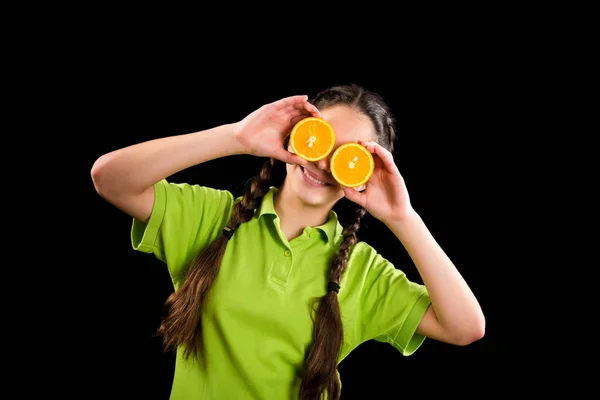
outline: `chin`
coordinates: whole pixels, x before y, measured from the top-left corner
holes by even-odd
[[[292,165],[288,164],[286,181],[296,196],[305,204],[313,206],[322,206],[326,205],[331,206],[345,195],[339,185],[332,182],[333,178],[328,179],[331,182],[324,185],[315,182],[305,176],[304,168],[298,165]]]

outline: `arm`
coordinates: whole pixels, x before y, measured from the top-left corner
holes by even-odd
[[[103,198],[118,208],[140,221],[147,222],[152,210],[154,199],[154,184],[167,177],[186,168],[220,157],[244,153],[244,149],[234,135],[231,125],[224,125],[209,130],[157,139],[129,146],[103,155],[96,160],[91,171],[92,180],[97,191]]]
[[[466,345],[483,337],[485,330],[485,319],[478,301],[454,265],[435,240],[421,218],[417,213],[412,213],[403,219],[385,224],[401,242],[409,254],[419,272],[428,291],[432,304],[425,314],[416,331],[425,336],[448,343],[459,345]]]
[[[97,159],[91,170],[92,179],[97,192],[106,200],[139,221],[147,222],[151,214],[154,201],[154,184],[177,172],[195,165],[221,157],[239,154],[249,154],[261,157],[272,157],[287,163],[303,164],[307,162],[284,149],[283,141],[297,121],[308,116],[320,116],[320,112],[307,101],[307,96],[302,95],[288,97],[263,106],[253,112],[237,123],[229,124],[198,132],[157,139],[129,146],[106,154]]]
[[[372,142],[362,142],[375,157],[376,168],[363,193],[344,187],[346,197],[364,207],[374,216],[383,222],[391,230],[404,246],[419,272],[422,278],[431,300],[431,305],[426,312],[417,328],[417,333],[444,342],[459,345],[466,345],[483,337],[485,330],[485,319],[481,308],[476,298],[454,265],[435,240],[421,218],[412,207],[404,180],[395,164],[391,153],[376,143]]]

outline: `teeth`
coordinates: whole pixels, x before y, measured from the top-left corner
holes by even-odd
[[[321,181],[316,179],[310,175],[308,174],[307,170],[303,168],[304,169],[302,169],[305,176],[313,182],[322,185],[326,185],[326,182]]]

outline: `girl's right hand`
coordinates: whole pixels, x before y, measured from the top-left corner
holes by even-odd
[[[264,105],[233,125],[233,132],[235,136],[245,149],[247,154],[262,157],[274,158],[287,163],[306,165],[307,161],[288,151],[283,146],[284,141],[297,122],[307,117],[321,117],[321,113],[315,106],[308,102],[306,94],[289,97]]]

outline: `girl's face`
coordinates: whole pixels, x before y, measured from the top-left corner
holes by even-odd
[[[344,196],[341,186],[336,182],[330,172],[330,158],[334,151],[341,145],[349,142],[366,141],[375,141],[375,133],[373,125],[368,117],[352,108],[345,106],[335,106],[321,111],[323,118],[333,127],[335,134],[335,142],[333,150],[328,157],[319,161],[310,163],[305,167],[293,164],[286,164],[287,175],[285,179],[285,184],[303,203],[313,206],[327,206],[331,207]]]

